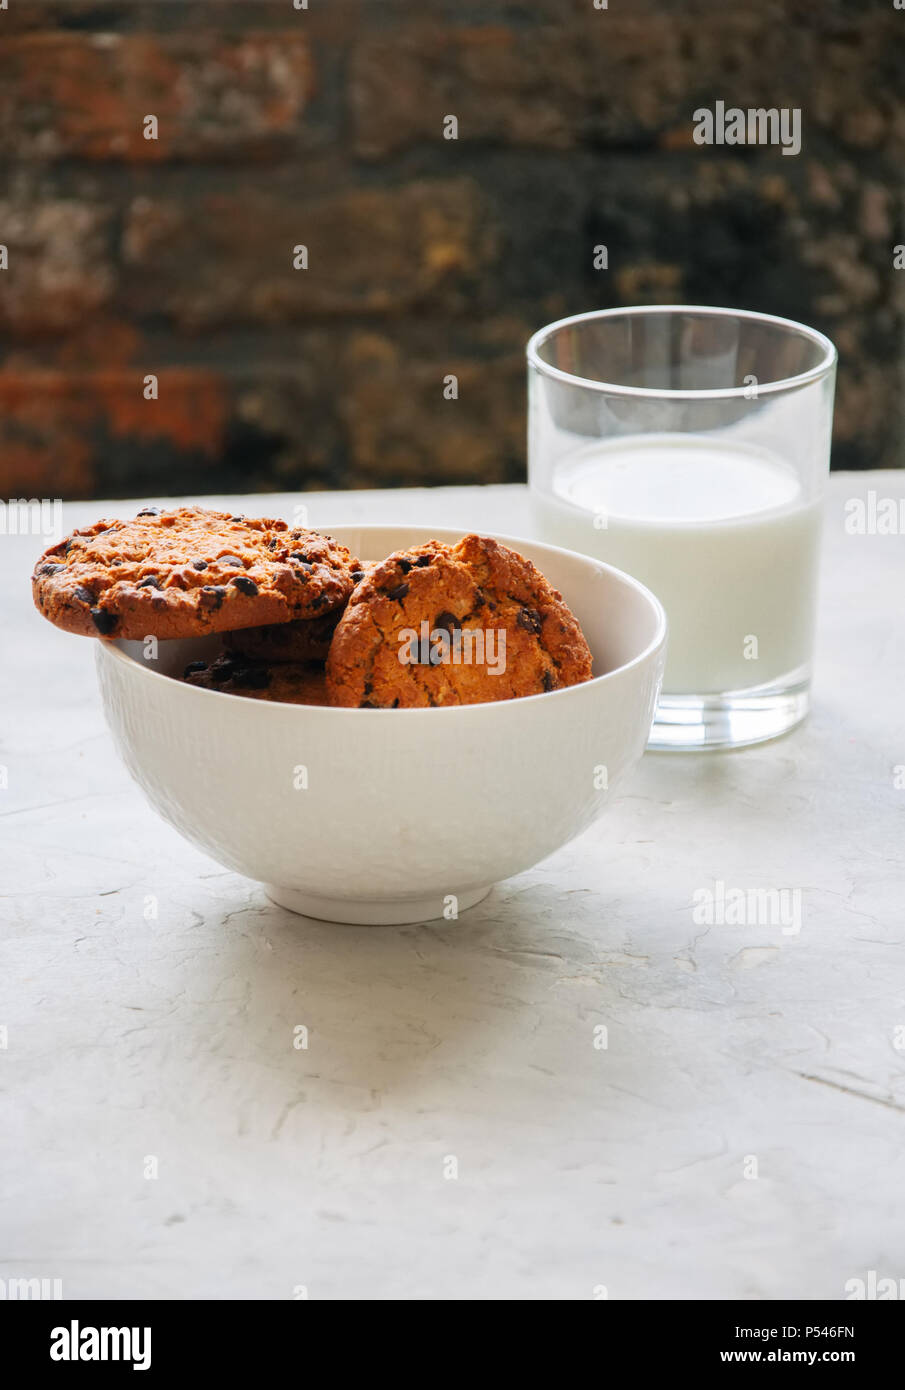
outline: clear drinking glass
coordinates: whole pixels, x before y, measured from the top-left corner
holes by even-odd
[[[826,336],[793,321],[756,313],[692,306],[651,306],[605,310],[560,320],[538,331],[528,343],[529,407],[528,438],[529,483],[537,531],[541,539],[599,557],[638,578],[662,600],[671,627],[664,684],[649,746],[660,750],[742,746],[774,737],[796,725],[807,714],[815,617],[821,501],[829,466],[836,351]]]

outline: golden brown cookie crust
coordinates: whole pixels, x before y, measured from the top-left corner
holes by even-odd
[[[327,687],[331,705],[386,708],[456,705],[508,699],[547,692],[591,679],[592,657],[578,623],[561,596],[529,560],[495,541],[471,533],[453,547],[434,541],[393,555],[377,566],[357,587],[337,627],[327,660]],[[402,663],[399,658],[403,632],[420,631],[423,620],[433,629],[505,631],[505,671],[492,675],[490,663]]]
[[[202,508],[184,507],[162,512],[150,507],[130,521],[101,521],[80,530],[46,551],[37,564],[32,580],[35,604],[46,618],[65,630],[84,635],[135,639],[187,637],[323,615],[344,605],[354,585],[351,575],[360,566],[345,548],[328,537],[272,519],[251,519]]]
[[[185,683],[211,690],[271,702],[326,706],[328,702],[323,664],[317,663],[272,663],[247,661],[224,652],[211,663],[199,662],[192,663],[186,668],[183,678]]]

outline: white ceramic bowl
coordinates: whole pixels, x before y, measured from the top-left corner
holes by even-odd
[[[665,660],[666,620],[658,600],[634,579],[589,557],[531,541],[497,538],[532,559],[566,600],[581,623],[594,657],[595,678],[585,684],[517,700],[460,707],[401,710],[337,709],[270,703],[197,688],[172,679],[188,662],[220,648],[220,637],[160,643],[157,660],[144,660],[142,643],[97,642],[98,672],[106,715],[119,751],[132,774],[163,818],[224,866],[263,882],[270,897],[289,909],[328,921],[374,924],[416,922],[456,914],[478,902],[495,882],[526,870],[586,829],[603,810],[609,795],[642,755],[650,730]],[[463,532],[423,527],[356,526],[330,527],[330,533],[366,560],[434,538],[455,542]]]

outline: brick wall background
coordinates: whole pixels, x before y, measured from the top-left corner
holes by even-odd
[[[894,246],[904,241],[901,172],[905,141],[905,15],[889,0],[761,0],[615,0],[602,12],[589,0],[309,0],[305,11],[288,0],[157,0],[153,3],[10,0],[0,12],[0,237],[10,261],[0,280],[0,496],[82,496],[516,480],[524,476],[524,341],[538,325],[565,314],[621,303],[681,301],[739,305],[805,319],[832,335],[840,349],[835,467],[902,466],[904,272],[894,270]],[[715,102],[802,107],[803,151],[796,159],[772,149],[698,148],[691,139],[693,109]],[[593,270],[595,244],[609,246],[609,270]],[[443,377],[458,375],[459,400],[443,400]],[[292,268],[294,245],[308,246],[309,269]],[[459,140],[443,139],[445,115],[458,117]],[[158,376],[158,400],[143,399],[144,376]],[[159,139],[143,138],[145,115],[157,115]]]

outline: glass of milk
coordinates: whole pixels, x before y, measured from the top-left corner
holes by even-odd
[[[829,467],[836,350],[824,335],[793,321],[749,312],[690,306],[647,306],[606,310],[563,319],[540,330],[529,342],[529,481],[537,534],[544,540],[593,555],[637,577],[661,599],[670,621],[666,676],[649,746],[662,750],[742,746],[775,737],[801,721],[808,711],[816,598],[821,502]]]

